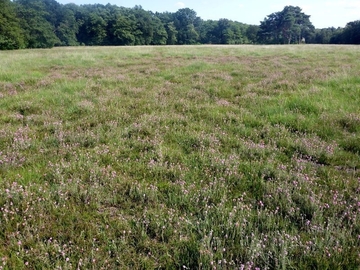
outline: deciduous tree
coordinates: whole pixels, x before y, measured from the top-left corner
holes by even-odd
[[[26,47],[31,48],[51,48],[56,44],[61,42],[55,34],[56,29],[55,25],[54,25],[46,19],[52,18],[46,8],[45,2],[42,0],[17,0],[13,2],[17,5],[16,6],[17,15],[20,20],[20,24],[25,34],[25,39]]]
[[[182,8],[184,9],[179,9],[174,15],[174,24],[176,28],[178,33],[177,38],[177,42],[180,44],[194,44],[198,42],[199,38],[199,34],[195,28],[195,24],[199,22],[199,17],[198,19],[197,14],[194,10],[187,8]]]
[[[23,37],[23,30],[22,30],[18,19],[15,11],[13,3],[9,0],[0,0],[0,50],[6,50],[23,48],[25,45]]]

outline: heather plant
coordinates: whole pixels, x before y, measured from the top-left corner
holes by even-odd
[[[360,108],[359,51],[356,46],[215,46],[109,47],[58,48],[49,50],[25,50],[0,53],[0,237],[0,269],[236,269],[357,269],[360,264],[360,157],[359,140]]]

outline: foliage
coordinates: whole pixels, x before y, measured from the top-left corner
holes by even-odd
[[[316,29],[314,39],[312,43],[321,44],[329,44],[334,41],[334,36],[338,34],[339,31],[340,30],[333,27],[332,28]]]
[[[76,5],[72,4],[68,4],[61,8],[59,12],[58,19],[55,32],[60,41],[59,46],[75,46],[79,44],[78,40],[77,39],[77,35],[79,31],[79,24],[77,20],[76,19],[76,12],[78,11],[78,7]]]
[[[127,8],[109,4],[105,5],[99,4],[90,5],[60,4],[54,0],[0,0],[0,23],[0,49],[37,48],[50,48],[54,46],[101,45],[158,45],[221,44],[284,44],[299,43],[305,39],[306,43],[333,44],[355,44],[359,43],[358,32],[358,22],[351,22],[344,28],[315,29],[309,20],[310,16],[303,13],[299,7],[287,6],[280,12],[272,13],[262,21],[260,25],[249,25],[223,18],[218,20],[204,20],[197,16],[196,12],[189,8],[180,9],[174,13],[145,11],[141,6]]]
[[[14,7],[10,1],[11,0],[0,0],[0,50],[6,50],[24,48],[24,41],[22,36],[23,32],[20,26],[20,24],[15,12]]]
[[[292,6],[287,6],[280,12],[272,13],[266,18],[261,22],[260,27],[259,36],[259,40],[264,43],[271,43],[276,44],[285,43],[283,44],[300,43],[303,38],[307,38],[311,35],[314,30],[314,26],[312,24],[309,20],[310,16],[303,13],[301,8]]]
[[[338,29],[338,30],[333,36],[330,41],[331,43],[340,44],[360,44],[360,20],[357,21],[349,22],[344,29]]]
[[[55,25],[52,24],[50,20],[52,17],[51,11],[47,10],[47,5],[48,1],[53,1],[56,3],[58,3],[53,0],[43,1],[45,0],[14,0],[17,10],[18,17],[20,18],[20,22],[21,26],[25,33],[25,40],[27,48],[51,48],[56,44],[60,42],[58,38],[55,33]]]
[[[177,42],[180,44],[196,44],[198,41],[199,35],[196,29],[196,27],[200,20],[197,16],[196,12],[194,10],[187,8],[183,8],[185,9],[180,9],[175,13],[173,17],[174,19],[174,24],[177,30]]]
[[[356,20],[358,21],[349,22],[346,26],[343,33],[343,39],[344,43],[349,44],[360,44],[360,20]]]

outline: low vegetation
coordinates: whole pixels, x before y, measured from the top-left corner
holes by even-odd
[[[175,46],[169,47],[81,47],[0,52],[0,269],[356,269],[360,264],[360,82],[360,49],[354,46]]]

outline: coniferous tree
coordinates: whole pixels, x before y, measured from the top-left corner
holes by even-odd
[[[274,44],[279,43],[289,44],[294,43],[299,43],[303,38],[307,38],[311,36],[314,31],[314,27],[310,21],[310,16],[303,13],[301,8],[292,6],[287,6],[280,12],[273,13],[268,16],[262,21],[260,25],[260,29],[258,35],[260,42],[265,43],[270,43]]]

